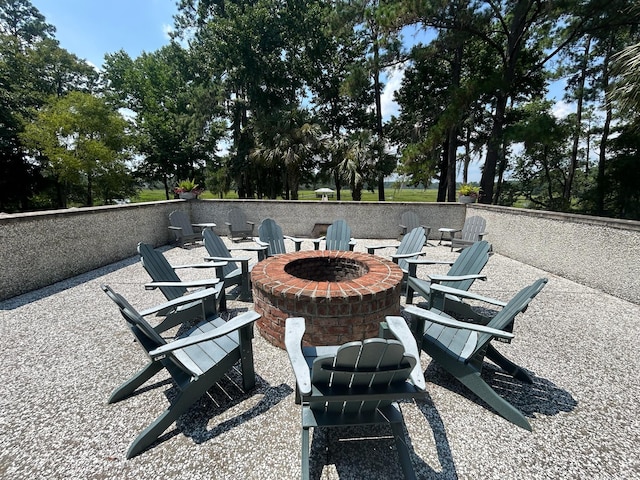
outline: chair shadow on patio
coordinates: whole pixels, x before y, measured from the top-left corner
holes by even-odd
[[[314,429],[311,445],[310,464],[310,479],[322,479],[323,468],[334,466],[340,478],[348,479],[353,478],[403,478],[402,471],[396,459],[395,447],[391,429],[384,425],[370,425],[366,426],[343,427],[338,429]],[[428,424],[420,424],[420,428],[431,428],[433,435],[439,465],[432,466],[423,460],[415,451],[413,446],[416,442],[407,431],[405,418],[404,434],[417,479],[427,478],[432,479],[453,480],[458,478],[443,421],[427,392],[426,399],[399,400],[402,409],[413,402]]]
[[[241,385],[241,374],[234,368],[224,379],[212,388],[177,421],[175,430],[166,433],[164,437],[160,437],[159,442],[164,440],[180,433],[192,439],[197,444],[201,444],[227,432],[238,426],[267,412],[293,393],[293,389],[287,384],[272,386],[261,377],[256,374],[256,386],[250,392],[243,392]],[[166,392],[167,397],[177,394],[177,390],[173,388]]]
[[[490,362],[485,361],[481,375],[484,381],[497,393],[525,415],[530,418],[536,418],[536,413],[549,416],[557,415],[562,412],[572,412],[579,402],[568,392],[546,379],[537,376],[529,370],[521,366],[533,379],[533,384],[528,384],[515,379]],[[436,384],[468,399],[488,410],[493,411],[488,405],[433,361],[425,368],[425,377],[428,383]]]

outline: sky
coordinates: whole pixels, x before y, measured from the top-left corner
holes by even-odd
[[[97,67],[101,67],[105,54],[125,50],[132,58],[136,58],[143,52],[152,52],[169,43],[168,31],[173,27],[173,15],[178,12],[174,0],[31,0],[32,4],[44,15],[47,22],[56,27],[55,38],[60,42],[60,46]]]
[[[47,23],[56,27],[55,37],[63,48],[98,68],[102,66],[105,54],[114,53],[122,49],[129,54],[131,58],[136,58],[143,52],[152,52],[169,43],[169,33],[173,26],[173,15],[177,14],[176,0],[111,0],[107,1],[93,0],[31,0],[32,4],[45,16]],[[382,99],[383,116],[387,118],[398,113],[398,106],[393,100],[393,93],[400,86],[404,72],[400,69],[389,73]],[[479,162],[472,162],[469,172],[469,180],[479,182],[481,175]],[[567,105],[560,101],[556,106],[556,116],[564,115]],[[420,40],[420,35],[405,35],[406,44],[413,44]]]

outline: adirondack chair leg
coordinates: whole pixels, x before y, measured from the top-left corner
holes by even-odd
[[[161,415],[136,437],[127,451],[127,460],[139,454],[156,441],[159,436],[185,412],[202,396],[207,389],[209,382],[195,382],[190,384],[178,394],[178,396],[171,406],[164,411]]]
[[[253,330],[253,324],[239,330],[241,361],[241,368],[243,383],[243,388],[245,392],[254,388],[256,383],[255,379],[256,377],[254,367],[254,362],[252,346]]]
[[[399,417],[399,419],[394,419],[389,422],[394,436],[395,443],[405,480],[414,480],[417,478],[412,464],[408,446],[405,440],[405,433],[403,427],[403,422],[402,415],[397,404],[389,406],[396,410]]]
[[[303,426],[302,431],[302,447],[301,470],[301,478],[304,480],[309,480],[310,476],[309,458],[310,456],[310,428]]]
[[[453,363],[447,353],[435,350],[430,350],[429,354],[435,361],[452,375],[500,415],[504,418],[518,426],[532,432],[531,425],[521,412],[499,395],[482,379],[480,371],[467,364]]]
[[[128,397],[130,395],[139,387],[164,368],[163,365],[158,362],[152,362],[148,364],[136,374],[128,380],[115,389],[114,390],[108,400],[109,404],[114,403]]]
[[[411,279],[409,278],[408,277],[407,282],[405,298],[406,304],[412,304],[413,301],[414,291],[413,287],[411,285]]]
[[[486,353],[486,357],[505,371],[514,378],[526,383],[533,384],[533,380],[529,374],[525,372],[522,368],[505,357],[489,343]]]
[[[252,301],[252,296],[251,292],[250,283],[249,267],[247,262],[241,262],[242,279],[241,284],[241,288],[239,298],[239,300],[244,301]]]
[[[529,431],[533,431],[531,425],[521,412],[495,392],[481,377],[480,372],[467,373],[463,375],[455,376],[475,394],[492,408],[500,415],[516,425]]]

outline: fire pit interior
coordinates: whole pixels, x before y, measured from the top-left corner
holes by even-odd
[[[275,256],[258,263],[252,270],[252,279],[255,310],[263,316],[256,325],[263,337],[273,344],[284,348],[285,318],[298,316],[306,318],[305,343],[313,345],[334,345],[376,336],[380,322],[387,315],[398,315],[400,310],[400,291],[403,272],[396,264],[380,257],[359,252],[319,251],[314,250]]]

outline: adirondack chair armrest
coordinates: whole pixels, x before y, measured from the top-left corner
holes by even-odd
[[[446,275],[427,275],[431,282],[435,284],[446,281],[463,281],[467,280],[476,279],[484,281],[487,279],[486,275],[480,274],[471,274],[467,275],[450,276]]]
[[[220,292],[222,285],[217,283],[217,286],[213,288],[208,288],[179,297],[174,299],[138,312],[143,317],[152,314],[196,301],[205,299],[211,296],[217,296]]]
[[[258,252],[262,252],[266,250],[267,250],[268,246],[269,245],[265,244],[258,239],[254,239],[254,241],[259,244],[256,246],[238,246],[234,247],[234,246],[227,247],[229,251],[239,251]]]
[[[415,258],[417,259],[408,259],[407,261],[408,263],[412,263],[418,265],[427,265],[431,264],[438,265],[436,264],[443,265],[453,265],[455,262],[455,260],[450,261],[446,260],[423,259],[421,259]]]
[[[484,333],[489,334],[497,338],[512,339],[516,336],[512,333],[472,323],[455,320],[451,317],[438,314],[432,311],[420,308],[413,305],[406,306],[404,311],[411,315],[416,316],[447,327],[474,331],[480,333]]]
[[[204,280],[182,281],[178,282],[166,281],[150,282],[145,284],[145,290],[151,290],[161,287],[180,287],[189,288],[206,287],[210,287],[215,285],[221,282],[221,280],[215,277],[213,278]]]
[[[459,297],[471,299],[480,301],[494,305],[503,307],[507,305],[507,303],[496,299],[479,295],[472,292],[467,291],[453,288],[437,284],[434,284],[430,287],[432,291],[436,291],[447,294],[453,295]]]
[[[286,320],[285,329],[285,347],[296,378],[297,388],[302,396],[311,394],[311,384],[310,371],[302,350],[302,338],[305,332],[305,319],[301,317],[293,317]]]
[[[393,244],[395,245],[388,244],[390,245],[378,245],[366,246],[368,254],[374,254],[376,250],[386,248],[397,248],[399,244]]]
[[[307,239],[300,238],[287,235],[283,235],[283,238],[287,239],[293,242],[294,242],[295,247],[295,251],[300,251],[302,242]]]
[[[237,316],[220,326],[209,332],[174,341],[149,352],[149,354],[153,359],[171,352],[177,350],[193,345],[218,338],[229,334],[254,322],[259,319],[261,315],[254,311],[248,311]]]
[[[223,267],[227,265],[229,261],[225,260],[214,262],[208,262],[196,264],[192,264],[178,265],[172,266],[173,269],[197,268],[206,268]]]
[[[415,339],[412,334],[404,318],[399,316],[387,316],[385,320],[392,334],[403,344],[406,353],[413,356],[416,360],[416,364],[410,375],[413,384],[418,388],[422,390],[426,390],[426,384],[420,361],[420,353],[418,350]]]
[[[391,255],[392,260],[393,259],[408,259],[416,256],[420,256],[425,255],[425,252],[420,251],[418,252],[409,253],[401,254],[395,254]]]
[[[317,250],[319,250],[320,244],[321,241],[325,240],[326,236],[322,236],[315,239],[311,239],[314,245],[314,249]]]
[[[230,261],[235,262],[247,262],[251,261],[251,257],[232,257],[234,258],[226,257],[217,257],[208,256],[204,257],[205,262],[206,261],[210,261],[214,262],[217,261],[222,263],[221,267],[222,266],[226,266]]]

